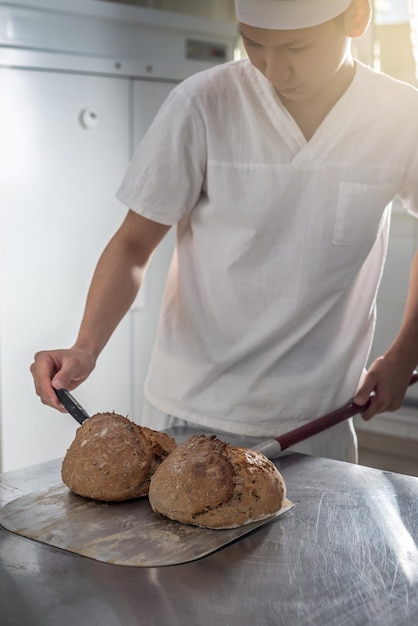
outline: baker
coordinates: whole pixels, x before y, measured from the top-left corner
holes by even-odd
[[[150,256],[171,227],[177,227],[177,244],[167,282],[156,341],[145,386],[147,403],[139,423],[158,430],[180,423],[249,436],[278,436],[353,399],[363,405],[373,390],[376,394],[364,417],[399,408],[418,357],[418,255],[413,260],[405,317],[397,335],[389,341],[386,353],[366,368],[375,325],[375,300],[387,249],[391,201],[398,196],[412,215],[418,216],[418,93],[414,88],[370,69],[352,58],[351,39],[363,35],[372,15],[369,0],[236,0],[237,17],[248,59],[226,63],[193,76],[174,88],[141,142],[116,195],[129,208],[125,219],[103,252],[92,281],[78,336],[72,348],[38,352],[31,367],[37,393],[44,403],[63,411],[52,388],[75,388],[88,377],[106,343],[135,298]],[[296,449],[311,454],[356,462],[356,438],[352,423],[348,421],[299,445]]]

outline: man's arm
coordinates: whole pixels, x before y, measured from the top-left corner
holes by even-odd
[[[44,403],[62,410],[53,388],[62,388],[73,389],[86,379],[94,368],[98,357],[117,326],[131,306],[140,287],[149,258],[170,227],[150,220],[133,212],[129,211],[123,223],[107,245],[100,258],[96,267],[89,290],[84,313],[77,338],[73,346],[69,349],[38,352],[35,356],[31,369],[37,393]]]
[[[411,377],[412,372],[418,362],[418,251],[414,257],[411,267],[408,294],[403,321],[399,332],[392,344],[385,354],[374,361],[370,367],[363,383],[354,398],[354,402],[361,405],[366,403],[371,392],[375,392],[376,396],[372,400],[370,408],[362,415],[364,419],[369,420],[376,414],[385,411],[393,411],[400,408]]]

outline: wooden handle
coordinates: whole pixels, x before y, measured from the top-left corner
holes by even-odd
[[[89,418],[89,414],[85,410],[72,395],[68,390],[60,389],[55,391],[56,395],[71,416],[81,425],[85,420]]]
[[[346,405],[324,416],[309,422],[276,438],[279,443],[282,451],[286,449],[345,420],[367,410],[371,403],[373,395],[373,393],[364,405],[358,405],[351,401]],[[409,385],[415,384],[418,380],[418,371],[414,369]]]

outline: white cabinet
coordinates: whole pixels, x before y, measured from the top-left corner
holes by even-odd
[[[131,374],[133,382],[132,391],[132,408],[131,413],[137,423],[141,423],[142,408],[144,399],[143,389],[157,328],[160,306],[167,273],[175,246],[175,230],[173,227],[165,237],[156,250],[147,269],[143,286],[136,303],[130,313],[133,349]],[[135,147],[139,142],[153,119],[159,107],[168,95],[174,84],[169,82],[152,82],[135,79],[133,87],[133,138]]]
[[[0,91],[8,96],[0,103],[1,168],[0,187],[2,191],[1,256],[2,280],[0,304],[2,465],[5,470],[63,455],[74,435],[76,424],[71,418],[42,405],[35,394],[29,367],[36,350],[69,346],[74,341],[81,318],[89,283],[100,253],[124,217],[126,210],[114,197],[135,146],[143,135],[174,83],[0,68]],[[140,306],[134,308],[122,322],[100,357],[96,369],[74,394],[90,413],[115,410],[140,422],[144,383],[156,328],[162,291],[174,244],[174,233],[170,233],[154,256],[148,271]]]
[[[76,424],[71,418],[41,405],[35,394],[29,368],[34,353],[40,349],[69,346],[74,340],[81,317],[89,282],[100,252],[123,218],[126,210],[113,198],[129,159],[129,81],[113,78],[0,68],[0,116],[1,260],[2,276],[0,308],[2,465],[6,470],[63,454],[74,435]],[[77,394],[89,411],[114,410],[129,414],[130,360],[129,320],[125,320],[107,347],[96,370]],[[91,124],[82,121],[85,110],[90,110]]]
[[[41,404],[34,390],[29,368],[36,350],[70,346],[74,341],[83,312],[88,286],[100,253],[128,210],[114,198],[135,148],[173,84],[216,63],[209,52],[215,46],[224,52],[223,60],[231,59],[236,33],[234,24],[90,0],[10,0],[0,3],[0,425],[0,470],[9,470],[64,455],[78,424],[70,417]],[[155,333],[164,281],[173,247],[174,233],[169,234],[153,258],[148,271],[140,310],[134,307],[124,319],[103,352],[93,374],[74,393],[90,413],[115,410],[140,422],[144,380]],[[202,57],[190,55],[190,41],[200,40],[207,54]]]

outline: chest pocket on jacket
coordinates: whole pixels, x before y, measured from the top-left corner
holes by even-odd
[[[374,185],[357,183],[340,183],[337,207],[336,211],[333,236],[333,245],[345,245],[362,243],[377,239],[386,217],[386,209],[393,199],[394,187],[391,183]]]

